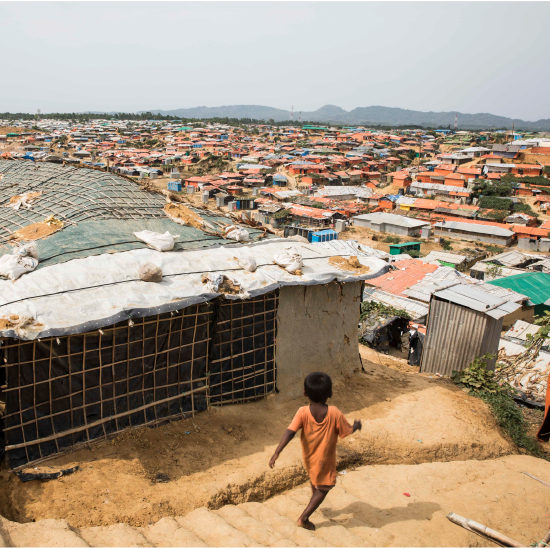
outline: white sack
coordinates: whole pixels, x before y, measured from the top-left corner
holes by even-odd
[[[284,251],[276,255],[274,259],[274,263],[280,266],[285,268],[288,272],[292,274],[303,266],[303,260],[302,255],[300,255],[295,247],[291,246],[285,248]]]
[[[163,276],[162,269],[158,266],[150,262],[146,262],[141,264],[138,271],[138,275],[141,280],[145,282],[161,282]]]
[[[20,256],[28,256],[38,260],[38,250],[35,241],[30,241],[15,248],[14,247],[13,253]]]
[[[238,226],[231,226],[225,229],[226,233],[225,235],[227,238],[235,240],[239,242],[248,242],[250,239],[248,231]]]
[[[23,274],[32,271],[37,267],[39,262],[34,258],[27,256],[22,256],[18,254],[14,254],[12,255],[3,255],[0,259],[0,275],[10,279],[12,282],[18,279]]]
[[[302,236],[298,235],[294,235],[290,237],[289,238],[289,239],[306,244],[310,244],[309,243],[308,239]]]
[[[252,272],[256,271],[257,267],[257,263],[255,259],[251,257],[243,257],[238,259],[238,262],[241,267],[247,271]]]
[[[135,237],[144,242],[156,250],[163,252],[173,250],[175,243],[175,239],[179,237],[179,235],[173,235],[167,231],[163,234],[151,231],[145,230],[143,231],[133,233]]]

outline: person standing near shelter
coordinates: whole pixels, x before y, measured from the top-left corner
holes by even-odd
[[[355,420],[352,427],[341,412],[336,406],[328,406],[326,402],[332,395],[332,380],[327,374],[320,372],[312,372],[304,379],[304,395],[310,400],[311,404],[300,408],[282,438],[268,464],[272,469],[281,452],[293,438],[298,430],[302,429],[301,442],[304,465],[311,481],[312,491],[312,498],[304,511],[298,520],[298,525],[309,530],[315,530],[315,525],[308,519],[325,499],[328,493],[336,484],[336,446],[338,437],[343,438],[361,429],[361,420]]]

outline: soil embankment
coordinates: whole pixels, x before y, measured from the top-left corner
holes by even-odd
[[[307,478],[301,464],[299,441],[296,437],[281,456],[274,471],[267,467],[268,460],[298,407],[306,403],[304,399],[285,400],[282,393],[257,402],[214,409],[190,419],[170,423],[154,429],[144,428],[124,433],[113,440],[100,442],[90,447],[49,461],[46,465],[65,469],[79,464],[80,470],[69,476],[54,480],[23,483],[6,471],[0,472],[0,514],[11,520],[26,522],[49,518],[65,519],[74,527],[100,526],[123,522],[136,526],[143,526],[167,516],[181,516],[201,506],[218,508],[228,503],[260,501],[304,482]],[[397,371],[364,359],[365,372],[335,382],[333,404],[339,407],[350,420],[361,417],[364,430],[342,441],[339,447],[339,469],[371,464],[415,464],[438,461],[484,460],[515,453],[515,447],[502,435],[485,403],[464,394],[448,381]]]

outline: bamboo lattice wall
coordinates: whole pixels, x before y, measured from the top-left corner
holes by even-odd
[[[3,418],[4,440],[12,468],[17,468],[100,438],[108,437],[133,427],[154,424],[165,419],[190,415],[207,409],[211,405],[221,405],[255,399],[275,391],[275,346],[278,293],[274,292],[248,300],[220,300],[188,307],[183,310],[123,322],[88,333],[28,341],[6,339],[0,348],[6,375],[6,410]]]

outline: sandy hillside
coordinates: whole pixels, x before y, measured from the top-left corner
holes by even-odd
[[[404,465],[385,465],[361,467],[340,477],[337,486],[319,509],[325,517],[349,529],[359,520],[369,527],[364,540],[364,546],[421,547],[483,547],[496,545],[450,522],[446,517],[451,512],[484,524],[527,546],[540,540],[548,529],[547,503],[550,498],[550,489],[521,473],[524,471],[550,481],[550,463],[532,457],[515,455],[486,461],[435,462],[412,466]],[[301,504],[306,502],[308,492],[306,487],[300,490]],[[317,519],[319,529],[323,523]]]
[[[387,237],[398,237],[401,243],[410,242],[421,242],[421,253],[424,257],[432,251],[444,251],[443,246],[434,240],[440,236],[437,233],[433,234],[430,241],[425,241],[421,239],[412,237],[400,236],[387,233],[377,233],[372,230],[362,227],[351,226],[339,235],[339,240],[355,240],[361,244],[386,252],[389,252],[390,243],[383,242]],[[484,243],[453,239],[448,239],[451,244],[451,248],[448,252],[460,254],[461,249],[467,254],[477,247],[483,251]],[[372,240],[374,236],[378,240]]]
[[[45,464],[59,469],[79,465],[81,469],[70,476],[51,481],[23,483],[5,470],[0,475],[0,514],[10,519],[24,522],[48,518],[64,518],[77,527],[127,522],[131,525],[145,525],[171,515],[183,515],[200,506],[218,508],[224,504],[260,500],[306,481],[306,476],[301,464],[298,437],[289,445],[272,472],[266,465],[271,454],[298,407],[307,404],[303,398],[286,402],[281,393],[257,402],[214,409],[188,420],[173,422],[155,429],[144,428],[122,434],[114,440],[50,460]],[[424,462],[495,458],[516,452],[513,445],[502,435],[488,409],[480,400],[467,396],[448,381],[394,370],[364,359],[365,371],[336,383],[333,401],[350,419],[362,418],[364,431],[344,440],[339,449],[339,468],[369,464],[415,464]]]

